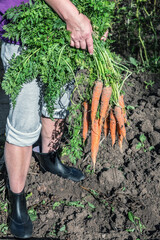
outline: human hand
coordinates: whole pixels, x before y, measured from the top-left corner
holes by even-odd
[[[101,38],[101,40],[106,41],[106,40],[108,37],[109,32],[108,29],[107,30]]]
[[[81,14],[80,14],[72,21],[66,21],[67,26],[67,30],[71,32],[71,40],[70,44],[72,47],[84,49],[88,49],[88,52],[91,54],[93,54],[93,44],[92,31],[92,27],[90,21],[85,15]]]

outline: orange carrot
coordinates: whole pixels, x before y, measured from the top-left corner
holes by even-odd
[[[109,106],[109,102],[111,97],[112,92],[112,88],[110,86],[108,87],[103,87],[101,99],[100,115],[100,125],[102,126],[106,117],[106,114]]]
[[[118,142],[120,149],[121,154],[123,151],[122,150],[123,136],[120,128],[118,124],[117,126],[118,138]]]
[[[116,137],[116,119],[114,115],[112,108],[110,111],[110,130],[112,142],[112,148],[115,143]]]
[[[118,123],[120,130],[121,128],[121,132],[124,138],[126,138],[126,132],[124,123],[124,119],[121,111],[121,107],[117,106],[115,106],[114,110],[116,121],[117,119],[117,125]]]
[[[109,132],[109,117],[107,117],[104,122],[103,128],[105,137],[106,138]]]
[[[123,96],[122,94],[119,98],[119,104],[122,109],[122,114],[124,118],[124,122],[126,123],[127,122],[127,118],[125,106]]]
[[[96,159],[99,147],[100,138],[101,134],[101,127],[99,123],[99,120],[97,119],[95,119],[93,126],[93,128],[91,130],[91,155],[93,166],[94,171],[95,169]]]
[[[89,106],[88,102],[84,101],[83,104],[84,108],[83,117],[83,134],[82,132],[83,138],[83,143],[84,143],[87,137],[89,126]]]
[[[96,117],[97,109],[99,104],[99,100],[102,92],[103,84],[101,81],[96,81],[95,84],[93,91],[92,99],[91,110],[91,120],[92,124],[93,124]]]

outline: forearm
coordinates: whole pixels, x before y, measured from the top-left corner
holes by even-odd
[[[93,46],[92,31],[92,27],[89,19],[84,15],[82,13],[80,14],[78,10],[73,3],[69,0],[45,0],[45,1],[66,23],[66,29],[71,32],[71,39],[70,46],[78,48],[85,49],[87,48],[90,54],[93,54]]]
[[[78,17],[79,13],[78,9],[74,6],[70,0],[45,0],[46,3],[56,12],[57,12],[57,13],[66,23],[68,20],[71,21]]]

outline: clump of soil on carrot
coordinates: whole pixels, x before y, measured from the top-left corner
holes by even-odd
[[[159,76],[155,74],[147,75],[138,75],[133,74],[125,84],[125,103],[128,107],[127,116],[129,124],[126,127],[126,140],[123,144],[123,151],[121,154],[119,150],[118,142],[112,147],[110,135],[107,136],[107,140],[104,139],[102,134],[96,165],[95,172],[92,171],[90,149],[90,137],[87,141],[83,159],[77,162],[77,167],[81,168],[87,177],[82,183],[75,183],[58,177],[49,173],[42,173],[37,162],[32,158],[26,185],[26,190],[27,194],[31,193],[27,199],[28,208],[35,211],[34,232],[33,237],[38,239],[85,240],[101,239],[116,240],[114,239],[127,240],[139,239],[156,240],[160,239],[160,214],[159,216],[160,206],[159,202],[160,194],[159,174],[160,170],[160,95]],[[7,223],[7,213],[2,208],[0,211],[0,223]],[[155,82],[153,86],[146,89],[144,81],[152,79]],[[146,138],[141,147],[137,148],[142,134],[144,134]],[[8,230],[6,234],[0,232],[0,237],[11,237],[10,233]],[[128,215],[129,211],[133,213],[135,223],[130,220]],[[0,201],[5,202],[5,196],[1,191]],[[66,163],[71,164],[67,158],[63,156],[63,159]],[[1,175],[1,185],[3,180]]]

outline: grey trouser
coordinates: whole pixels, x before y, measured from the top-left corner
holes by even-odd
[[[17,146],[30,146],[34,144],[38,139],[40,134],[41,128],[41,115],[44,115],[45,117],[49,117],[47,112],[46,105],[43,100],[42,92],[37,79],[36,79],[24,85],[20,93],[17,98],[16,105],[13,109],[12,104],[10,104],[10,109],[6,125],[6,141]],[[55,110],[54,113],[53,118],[65,118],[67,114],[67,109],[70,103],[70,97],[72,93],[74,86],[74,81],[64,86],[65,92],[56,102],[54,106]],[[14,53],[17,55],[20,54],[21,49],[20,46],[3,42],[2,41],[1,52],[1,56],[5,71],[7,70],[8,66],[8,62],[11,58]]]

